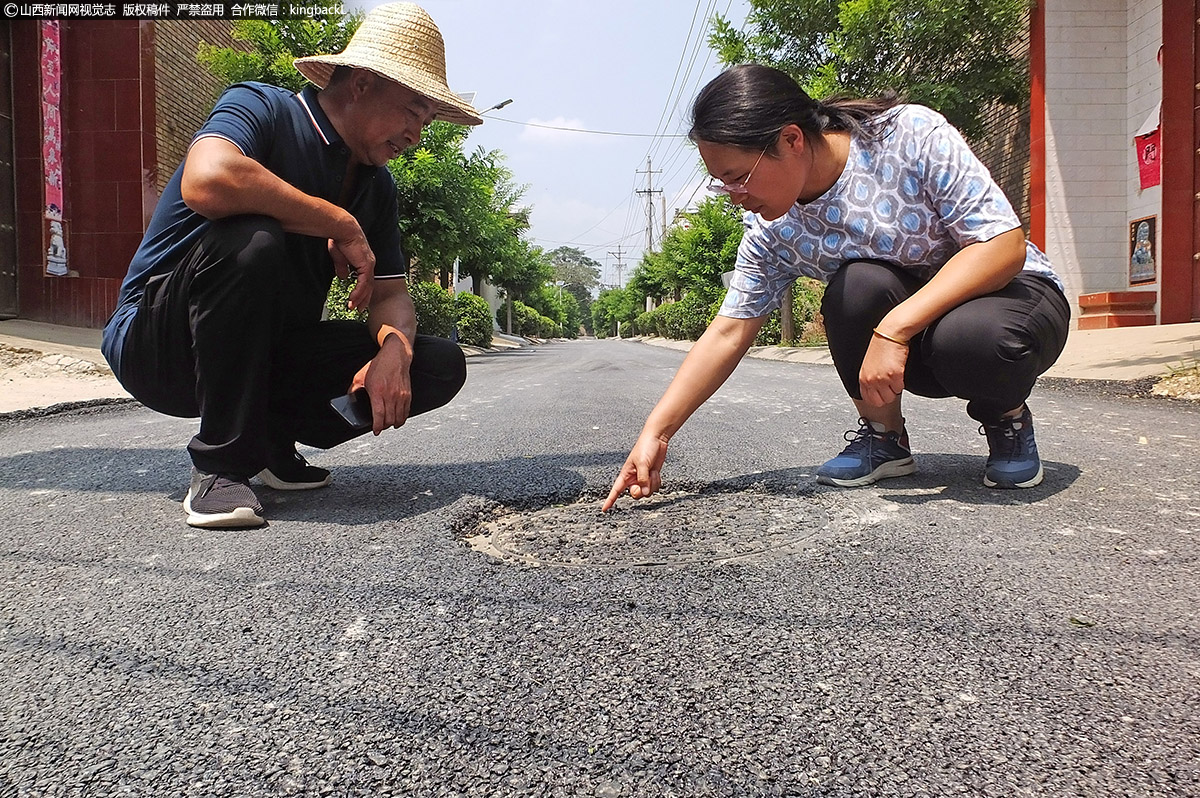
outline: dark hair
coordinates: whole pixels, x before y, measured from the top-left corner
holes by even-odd
[[[692,106],[692,125],[688,135],[691,140],[740,146],[749,149],[766,149],[774,143],[780,131],[789,124],[798,125],[809,140],[826,131],[847,131],[873,137],[882,136],[886,131],[891,114],[884,113],[903,102],[893,90],[874,98],[856,98],[838,96],[818,101],[809,96],[790,75],[780,70],[759,64],[744,64],[728,69],[712,80],[701,90]]]

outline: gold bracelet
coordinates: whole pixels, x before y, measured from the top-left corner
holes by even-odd
[[[881,332],[878,328],[873,328],[873,334],[883,339],[905,347],[909,346],[909,342],[905,340],[902,340]]]

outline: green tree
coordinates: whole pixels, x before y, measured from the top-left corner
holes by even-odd
[[[512,333],[512,300],[524,299],[528,294],[541,287],[553,276],[553,268],[542,249],[531,245],[522,239],[513,239],[514,243],[509,257],[494,267],[492,274],[492,282],[504,289],[508,302],[508,318],[500,324],[507,332]]]
[[[742,213],[724,196],[705,198],[697,210],[683,214],[683,223],[672,228],[664,238],[662,246],[663,255],[673,263],[681,283],[689,293],[699,293],[708,303],[724,294],[722,274],[733,269],[743,230],[741,219]]]
[[[514,184],[501,152],[477,149],[468,154],[464,147],[471,128],[437,121],[424,130],[421,142],[388,164],[398,188],[402,245],[413,260],[417,280],[431,280],[439,276],[445,284],[456,258],[472,277],[476,294],[481,280],[499,273],[520,283],[528,265],[528,245],[516,239],[528,226],[528,210],[515,208],[525,188]],[[216,47],[201,43],[197,57],[200,63],[227,84],[249,80],[262,81],[299,91],[306,81],[291,65],[294,58],[321,53],[341,52],[361,22],[362,12],[343,17],[340,13],[306,20],[240,20],[233,23],[233,37],[249,45],[249,50]],[[345,287],[335,283],[328,304],[334,314],[346,316],[344,302]]]
[[[196,60],[227,85],[244,81],[259,81],[298,91],[306,85],[306,80],[291,64],[295,58],[320,54],[341,52],[361,23],[365,13],[357,12],[346,16],[336,12],[309,19],[271,20],[237,20],[232,23],[232,39],[249,44],[250,50],[217,47],[201,41]]]
[[[580,319],[590,333],[592,324],[591,314],[592,292],[599,286],[602,272],[600,264],[588,256],[584,251],[574,247],[563,246],[549,252],[549,257],[555,269],[554,279],[563,289],[574,297],[579,307]]]
[[[625,332],[626,325],[630,325],[641,312],[641,307],[638,296],[627,288],[615,288],[602,291],[592,304],[593,328],[597,337],[605,337],[618,335],[618,323],[621,327],[621,332]]]
[[[599,286],[601,275],[601,267],[599,263],[586,255],[583,251],[574,247],[562,246],[549,252],[548,257],[554,268],[555,280],[562,283],[565,290],[577,287],[589,291]]]
[[[578,331],[581,321],[581,307],[576,297],[559,286],[545,284],[526,293],[525,302],[541,314],[553,320],[559,329],[556,334],[562,337],[573,339],[578,337]]]
[[[459,275],[469,275],[472,280],[472,292],[477,295],[481,293],[483,281],[493,276],[498,264],[503,264],[519,257],[527,245],[520,237],[529,227],[528,211],[523,209],[503,211],[506,207],[511,208],[512,202],[504,192],[505,186],[500,186],[493,196],[493,211],[478,220],[478,233],[471,241],[461,256]]]
[[[669,295],[673,301],[679,301],[687,293],[696,293],[706,304],[723,295],[722,274],[733,269],[742,233],[741,214],[724,196],[706,198],[696,210],[683,214],[681,222],[668,230],[663,239],[661,251],[651,251],[644,254],[630,281],[629,288],[641,298],[650,297],[658,301]]]
[[[503,165],[503,153],[478,149],[468,155],[463,150],[470,128],[436,121],[423,132],[420,144],[405,151],[389,165],[398,188],[402,242],[406,251],[416,259],[417,272],[422,278],[448,277],[456,257],[466,264],[464,272],[472,275],[477,286],[479,278],[490,276],[494,260],[510,255],[503,241],[519,231],[511,205],[519,199],[523,189],[512,185],[510,171]]]
[[[491,346],[493,335],[493,323],[491,310],[486,300],[472,293],[460,292],[454,295],[457,328],[460,342],[469,345],[487,348]]]
[[[1025,36],[1030,0],[750,0],[751,10],[742,30],[720,15],[714,18],[710,44],[724,64],[755,62],[774,66],[791,74],[812,96],[821,98],[840,93],[869,97],[894,88],[911,100],[937,109],[970,138],[982,133],[982,114],[991,104],[1020,105],[1028,95],[1028,61],[1012,47]]]
[[[659,253],[651,253],[651,260],[648,264],[645,253],[642,259],[634,268],[626,287],[637,298],[639,307],[644,307],[646,298],[652,299],[656,302],[661,301],[671,290],[660,277],[662,270],[652,268],[654,258]]]

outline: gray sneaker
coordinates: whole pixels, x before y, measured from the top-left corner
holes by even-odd
[[[289,446],[269,458],[267,467],[257,474],[258,479],[269,487],[278,490],[308,490],[328,486],[331,481],[331,473],[327,470],[311,465],[296,451],[294,446]]]
[[[190,526],[204,528],[249,528],[265,525],[264,511],[261,504],[250,487],[247,480],[216,474],[207,474],[193,467],[190,487],[183,504],[188,515],[187,522]]]

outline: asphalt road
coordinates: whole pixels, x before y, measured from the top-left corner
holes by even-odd
[[[986,446],[957,400],[912,400],[906,410],[919,473],[853,491],[815,486],[812,475],[856,423],[830,367],[748,360],[673,441],[665,478],[671,494],[600,517],[597,509],[645,416],[683,357],[681,352],[616,341],[564,343],[470,359],[468,385],[454,403],[390,433],[308,456],[335,473],[332,487],[311,493],[262,492],[271,525],[251,532],[189,530],[179,506],[188,478],[185,444],[195,424],[128,406],[0,423],[0,796],[548,795],[597,796],[909,795],[1200,796],[1200,405],[1040,387],[1031,402],[1047,472],[1044,485],[1022,492],[992,492],[979,483]]]

